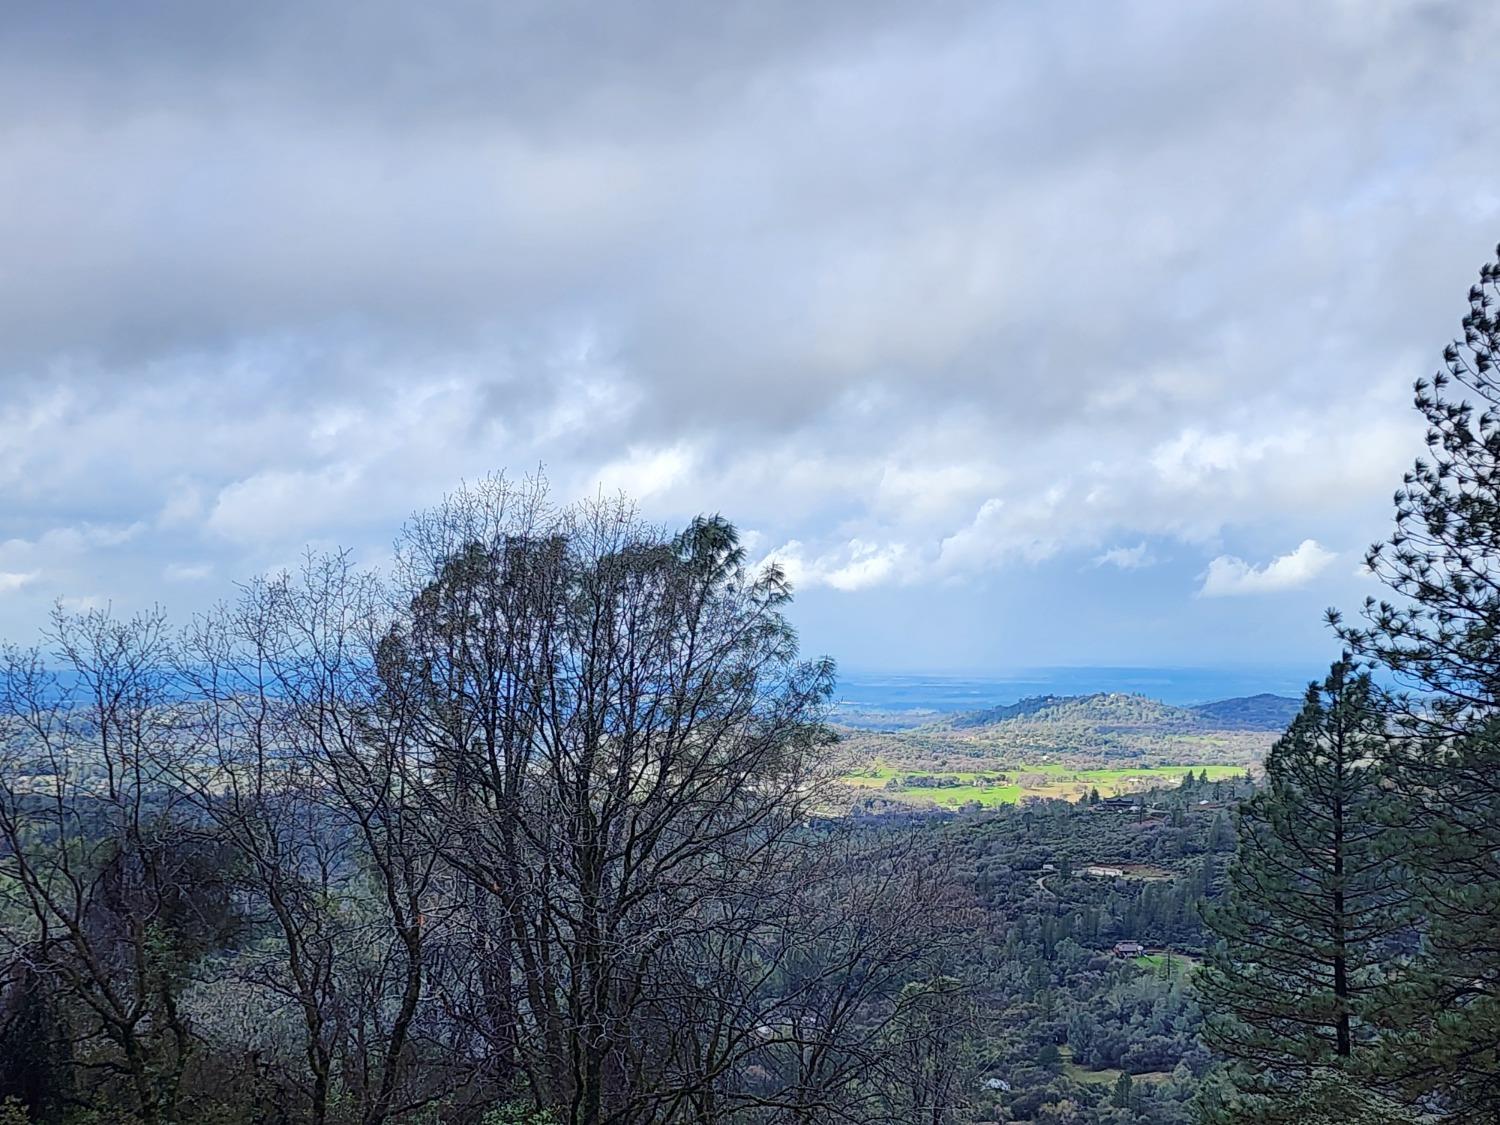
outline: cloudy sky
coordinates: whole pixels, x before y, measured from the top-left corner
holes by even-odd
[[[881,0],[620,3],[181,3],[5,4],[0,70],[0,634],[28,638],[54,600],[192,611],[315,542],[381,559],[403,518],[467,477],[544,465],[562,498],[624,488],[664,523],[721,510],[794,576],[806,646],[864,668],[981,670],[1048,663],[1318,666],[1332,653],[1319,613],[1374,589],[1357,571],[1361,549],[1387,526],[1391,493],[1422,436],[1408,393],[1456,330],[1467,286],[1500,237],[1500,122],[1492,108],[1500,8],[1474,3],[885,3]]]

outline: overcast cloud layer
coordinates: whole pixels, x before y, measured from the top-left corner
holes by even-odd
[[[1059,663],[1318,663],[1330,653],[1318,611],[1364,597],[1359,552],[1387,526],[1390,494],[1422,437],[1408,394],[1456,330],[1467,286],[1500,235],[1500,133],[1491,84],[1500,8],[1470,3],[1189,4],[558,3],[6,5],[0,72],[0,633],[25,637],[55,599],[197,608],[313,541],[380,559],[402,519],[466,477],[545,464],[562,498],[622,487],[665,523],[722,510],[794,576],[807,644],[856,665],[914,669]]]

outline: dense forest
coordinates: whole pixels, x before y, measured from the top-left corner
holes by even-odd
[[[234,601],[191,621],[58,610],[41,642],[0,656],[0,1122],[621,1125],[632,1123],[1492,1122],[1500,1118],[1500,388],[1499,265],[1485,266],[1441,373],[1415,388],[1429,447],[1397,492],[1395,530],[1367,559],[1390,593],[1353,618],[1329,615],[1333,663],[1254,773],[1184,774],[1149,792],[953,813],[841,814],[834,793],[844,752],[828,722],[835,666],[800,656],[783,573],[750,567],[735,528],[715,516],[673,534],[645,522],[625,500],[556,506],[542,481],[489,478],[409,521],[387,573],[362,570],[348,556],[309,554],[298,571],[249,581]],[[1266,700],[1220,714],[1155,712],[1137,697],[1106,696],[1078,726],[1081,751],[1114,761],[1119,740],[1164,723],[1186,739],[1211,726],[1252,738]],[[987,731],[1021,746],[1057,700],[953,723],[930,737],[960,734],[981,758]]]

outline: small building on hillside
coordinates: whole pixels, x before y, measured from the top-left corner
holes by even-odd
[[[1087,876],[1106,878],[1119,878],[1124,876],[1124,870],[1118,867],[1095,865],[1090,865],[1083,868],[1083,874]]]
[[[1145,948],[1141,943],[1133,941],[1121,941],[1114,944],[1113,951],[1116,957],[1131,958],[1138,957],[1144,954]]]

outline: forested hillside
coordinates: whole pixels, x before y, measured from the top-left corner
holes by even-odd
[[[1217,729],[1242,729],[1279,732],[1285,730],[1300,709],[1300,700],[1266,693],[1248,697],[1229,699],[1198,705],[1191,709],[1201,722]]]
[[[969,1106],[954,1121],[1069,1121],[1185,1123],[1194,1120],[1193,1100],[1214,1059],[1198,1040],[1203,1013],[1190,985],[1192,974],[1212,940],[1197,911],[1201,900],[1218,892],[1234,846],[1231,807],[1246,783],[1192,783],[1147,797],[1155,813],[1046,801],[973,817],[930,820],[920,832],[929,854],[973,890],[975,910],[948,971],[973,983],[975,1002],[968,1050],[961,1058],[974,1092]]]

